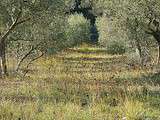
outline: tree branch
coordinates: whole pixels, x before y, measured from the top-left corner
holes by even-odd
[[[28,69],[31,63],[32,65],[32,61],[33,62],[40,58],[44,55],[43,51],[40,55],[32,59],[27,65],[25,69]],[[23,75],[22,79],[23,78],[24,78],[29,71],[27,70]]]
[[[145,31],[146,34],[148,34],[152,35],[153,33],[154,32]]]
[[[16,69],[16,71],[17,73],[22,63],[32,52],[35,48],[32,46],[30,50],[26,53],[18,63]]]
[[[18,14],[16,19],[9,28],[4,34],[4,36],[3,34],[1,38],[0,39],[0,44],[5,41],[9,34],[14,30],[16,26],[30,20],[30,18],[25,19],[20,21],[18,20],[21,18],[22,12],[21,10]]]
[[[23,20],[22,20],[16,23],[18,24],[15,25],[18,25],[26,22],[30,20],[32,18],[28,18]]]
[[[31,48],[21,59],[18,63],[16,69],[16,71],[17,73],[23,61],[36,49],[37,49],[40,44],[40,43],[35,46],[36,47],[31,46]]]
[[[4,34],[4,36],[3,34],[0,40],[0,43],[2,43],[7,37],[10,33],[11,31],[12,33],[12,31],[16,26],[17,23],[21,16],[22,12],[21,10],[18,14],[18,15],[16,19],[9,28]]]

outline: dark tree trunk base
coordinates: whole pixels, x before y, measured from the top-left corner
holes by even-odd
[[[2,42],[0,45],[0,76],[1,78],[4,74],[4,76],[8,76],[7,67],[6,58],[6,54],[5,50],[6,46],[5,42]]]

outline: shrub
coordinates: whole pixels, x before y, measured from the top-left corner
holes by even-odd
[[[99,41],[100,45],[101,45],[107,48],[107,52],[110,54],[123,54],[129,49],[127,49],[129,44],[128,37],[125,31],[124,30],[119,28],[118,20],[114,20],[114,21],[111,19],[104,16],[102,17],[97,18],[96,24],[98,29],[99,35]]]
[[[104,45],[108,39],[109,35],[108,37],[109,30],[108,19],[105,17],[99,17],[101,18],[97,18],[96,23],[96,24],[98,30],[99,36],[99,40],[98,40],[100,44]]]
[[[75,15],[70,15],[68,19],[68,22],[66,28],[66,33],[65,31],[67,42],[66,40],[66,45],[72,46],[75,45],[79,44],[83,42],[88,42],[90,39],[90,25],[89,21],[84,18],[83,15],[79,14],[81,15],[77,14],[73,14]]]
[[[117,41],[113,40],[115,41],[111,41],[109,42],[108,40],[107,45],[107,53],[112,54],[124,54],[126,51],[126,47],[124,42],[122,41]]]

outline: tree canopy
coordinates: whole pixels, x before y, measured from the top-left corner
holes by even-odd
[[[5,72],[6,66],[6,51],[15,49],[15,46],[23,45],[23,50],[21,49],[22,54],[26,53],[22,51],[27,51],[34,50],[30,53],[37,51],[45,53],[49,50],[54,51],[58,51],[71,46],[81,43],[81,41],[90,41],[90,39],[94,39],[93,42],[97,39],[99,40],[99,43],[105,45],[108,41],[117,40],[120,42],[125,43],[125,42],[139,51],[140,56],[142,57],[146,55],[146,49],[149,49],[148,45],[149,42],[156,43],[160,51],[160,29],[159,31],[160,1],[158,0],[93,0],[30,0],[1,0],[0,3],[0,51],[1,49],[0,56],[2,62],[3,60],[1,67],[3,72]],[[159,51],[158,60],[160,62],[160,53]]]

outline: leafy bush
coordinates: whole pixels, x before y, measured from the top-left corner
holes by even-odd
[[[78,44],[79,44],[83,42],[89,41],[90,39],[90,25],[89,21],[84,18],[83,15],[79,14],[81,15],[77,14],[73,14],[75,15],[70,15],[68,19],[68,22],[66,28],[66,33],[65,31],[67,42],[66,40],[66,45],[72,46]]]
[[[112,54],[124,54],[126,51],[126,47],[124,42],[122,41],[110,41],[109,43],[108,41],[107,48],[107,53]]]
[[[108,39],[109,35],[108,32],[109,34],[109,30],[108,19],[104,17],[100,17],[102,18],[97,18],[96,22],[97,30],[98,28],[99,38],[99,43],[103,45],[105,44]]]
[[[102,17],[97,18],[96,24],[98,29],[99,35],[99,41],[100,45],[101,45],[107,48],[107,52],[110,54],[123,54],[129,49],[125,49],[128,48],[129,44],[128,38],[126,32],[119,28],[118,23],[118,21],[117,20],[113,20],[104,16]]]

